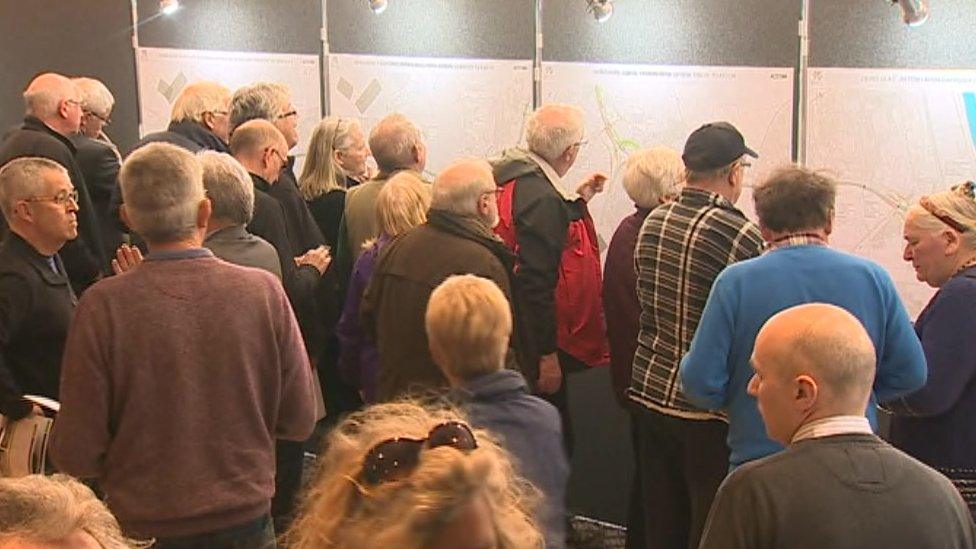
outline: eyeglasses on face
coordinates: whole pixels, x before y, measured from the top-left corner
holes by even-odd
[[[102,122],[105,125],[111,125],[111,118],[108,116],[103,116],[93,111],[89,110],[83,110],[84,114],[95,118]]]
[[[376,485],[406,478],[415,470],[419,462],[421,451],[444,446],[448,446],[463,452],[469,452],[477,448],[475,437],[469,426],[459,421],[450,421],[435,426],[424,439],[398,437],[384,440],[373,447],[365,456],[360,477],[361,481],[368,485]]]
[[[75,189],[70,190],[72,191],[63,190],[54,195],[32,197],[24,199],[25,202],[33,203],[34,202],[52,202],[61,206],[67,206],[71,203],[77,205],[79,198],[79,192]]]
[[[279,119],[283,119],[295,116],[299,115],[298,114],[297,110],[293,109],[289,111],[282,114],[277,117]]]

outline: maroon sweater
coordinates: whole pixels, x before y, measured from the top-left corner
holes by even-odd
[[[315,413],[311,372],[297,324],[279,281],[267,272],[233,265],[213,257],[208,250],[152,255],[132,272],[100,281],[84,294],[69,332],[62,369],[61,408],[50,446],[53,462],[60,470],[80,478],[96,479],[106,495],[106,501],[128,535],[141,538],[184,536],[215,531],[251,520],[268,512],[274,489],[274,439],[305,440],[313,430]]]

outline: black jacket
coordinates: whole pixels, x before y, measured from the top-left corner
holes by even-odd
[[[299,255],[304,253],[325,243],[325,239],[301,194],[293,171],[294,157],[289,157],[288,163],[282,170],[276,183],[269,188],[268,194],[277,199],[284,209],[286,228],[293,250]]]
[[[78,237],[66,244],[61,253],[69,277],[75,290],[82,291],[94,282],[108,264],[103,252],[104,248],[94,205],[82,173],[75,159],[75,146],[68,138],[52,130],[37,118],[28,115],[21,127],[8,133],[0,146],[0,167],[13,159],[31,156],[48,158],[65,167],[74,186],[79,194]],[[5,219],[0,214],[0,237],[7,229]]]
[[[25,394],[35,394],[55,399],[59,397],[60,366],[69,326],[74,313],[76,300],[58,256],[53,256],[59,273],[52,270],[47,258],[41,255],[18,235],[10,233],[0,245],[0,413],[16,419],[28,415],[32,406],[21,398]]]
[[[121,160],[117,150],[109,143],[80,134],[76,134],[70,138],[76,149],[76,160],[86,182],[99,223],[105,256],[111,258],[122,241],[122,234],[118,227],[119,221],[112,217],[111,204],[113,193],[117,192],[119,171],[121,166]]]

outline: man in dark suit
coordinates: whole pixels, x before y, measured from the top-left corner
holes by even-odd
[[[114,98],[110,91],[100,81],[90,78],[74,78],[73,81],[80,91],[82,98],[82,115],[79,133],[72,135],[70,139],[77,149],[75,157],[87,185],[98,222],[106,257],[111,257],[123,241],[118,219],[113,218],[110,211],[112,193],[116,192],[118,173],[121,166],[121,158],[116,146],[108,138],[102,129],[109,124],[114,102]]]
[[[12,419],[19,419],[31,413],[34,406],[22,396],[31,394],[57,399],[59,395],[60,365],[68,328],[74,313],[76,301],[58,253],[67,241],[74,239],[78,233],[78,195],[64,167],[49,158],[27,157],[13,160],[0,169],[0,208],[9,225],[9,233],[0,245],[0,413]]]
[[[82,115],[82,99],[77,86],[64,76],[53,73],[44,73],[31,81],[24,93],[26,116],[23,125],[7,134],[0,147],[0,166],[13,159],[28,156],[48,158],[63,166],[68,172],[73,186],[79,197],[77,205],[78,236],[64,247],[62,254],[68,275],[74,289],[81,292],[99,278],[107,262],[103,253],[104,249],[93,204],[83,176],[74,156],[76,149],[67,136],[78,132]],[[5,224],[0,219],[0,233]]]

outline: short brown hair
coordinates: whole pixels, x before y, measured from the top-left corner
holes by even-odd
[[[836,194],[836,182],[822,173],[795,166],[791,166],[776,170],[754,189],[753,196],[755,207],[761,226],[766,229],[777,232],[791,232],[824,228],[832,219]]]

